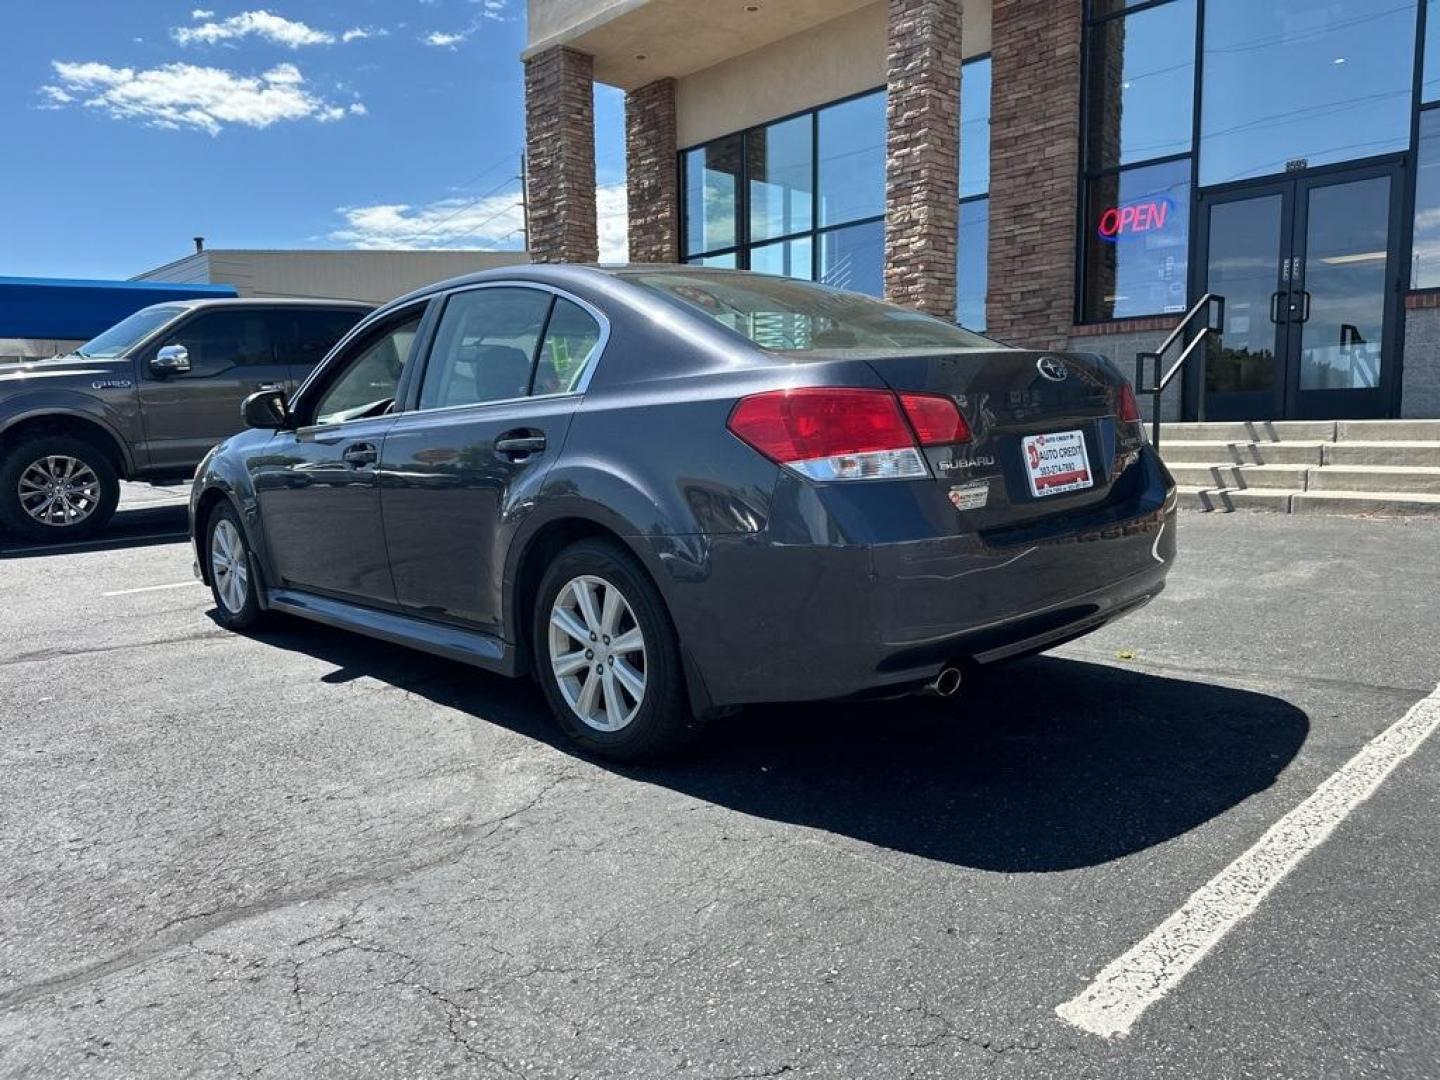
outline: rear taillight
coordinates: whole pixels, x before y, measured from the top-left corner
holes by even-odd
[[[762,393],[744,398],[734,408],[727,425],[731,432],[768,458],[815,480],[924,478],[931,475],[916,443],[917,431],[923,446],[963,440],[969,433],[952,400],[924,395],[897,395],[883,390],[814,387]],[[963,438],[954,437],[963,430]]]
[[[1141,416],[1137,400],[1132,387],[1127,383],[1122,385],[1120,395],[1119,418],[1123,423],[1141,424]]]

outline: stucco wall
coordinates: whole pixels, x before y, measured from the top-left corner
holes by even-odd
[[[1401,415],[1406,418],[1440,418],[1440,308],[1426,307],[1406,311],[1401,396]]]
[[[880,2],[679,79],[677,89],[677,117],[679,146],[688,147],[744,128],[885,85],[887,77],[887,4]],[[969,0],[964,4],[963,53],[967,58],[990,50],[990,0]]]

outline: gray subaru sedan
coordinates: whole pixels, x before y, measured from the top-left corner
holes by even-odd
[[[819,284],[742,272],[664,265],[507,267],[435,285],[390,303],[350,331],[294,394],[264,390],[245,402],[248,429],[215,448],[197,470],[189,509],[199,574],[213,589],[219,622],[240,631],[279,611],[539,682],[561,727],[583,750],[618,761],[655,757],[691,739],[706,719],[746,703],[955,693],[976,668],[1066,642],[1144,604],[1161,590],[1175,551],[1175,485],[1143,435],[1133,392],[1105,358],[1012,349],[944,321]]]

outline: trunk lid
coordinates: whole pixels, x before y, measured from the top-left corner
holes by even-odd
[[[894,391],[942,394],[955,401],[973,433],[969,443],[924,450],[932,472],[968,528],[980,531],[1024,525],[1102,505],[1117,495],[1116,486],[1142,444],[1138,425],[1119,423],[1123,380],[1108,362],[1095,356],[999,348],[960,352],[867,357],[872,369]]]

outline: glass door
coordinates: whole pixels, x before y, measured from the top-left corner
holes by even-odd
[[[1400,294],[1397,257],[1399,172],[1393,165],[1264,183],[1201,196],[1200,205],[1201,236],[1198,254],[1202,290],[1225,297],[1225,323],[1220,341],[1209,349],[1203,391],[1197,375],[1191,377],[1190,400],[1204,392],[1206,419],[1235,420],[1364,418],[1386,416],[1393,393],[1393,360]]]

